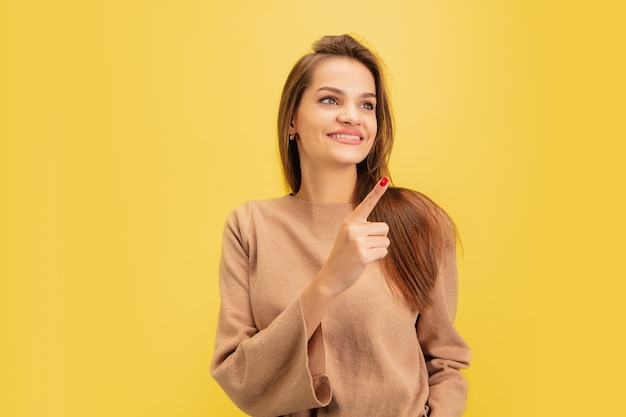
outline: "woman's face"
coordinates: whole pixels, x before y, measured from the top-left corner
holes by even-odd
[[[377,131],[375,81],[369,70],[358,61],[343,57],[330,57],[319,62],[313,72],[310,86],[304,91],[289,130],[290,134],[298,133],[297,141],[303,176],[307,172],[317,172],[321,169],[328,169],[339,166],[355,165],[366,158],[372,147]]]

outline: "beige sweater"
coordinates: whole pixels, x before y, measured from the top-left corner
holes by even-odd
[[[438,279],[434,295],[434,306],[417,314],[408,308],[401,296],[391,292],[377,264],[371,264],[356,284],[339,296],[308,343],[299,295],[321,268],[330,252],[341,223],[352,210],[352,205],[323,205],[306,202],[289,195],[276,199],[248,202],[230,214],[225,224],[220,271],[221,305],[211,373],[237,406],[252,416],[351,416],[414,417],[423,416],[429,408],[431,417],[459,417],[465,409],[468,385],[459,370],[469,365],[470,350],[455,329],[453,323],[457,301],[457,273],[455,256],[451,253]]]

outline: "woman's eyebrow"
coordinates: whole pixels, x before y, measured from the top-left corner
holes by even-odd
[[[318,89],[317,92],[324,91],[329,91],[335,94],[340,95],[346,95],[345,91],[342,90],[334,87],[327,86],[323,86]],[[366,97],[376,98],[376,94],[370,92],[367,92],[359,94],[359,97],[365,98]]]

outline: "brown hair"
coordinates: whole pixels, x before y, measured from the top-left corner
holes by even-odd
[[[381,262],[387,281],[404,296],[411,307],[418,311],[429,305],[436,278],[447,249],[454,246],[456,233],[453,224],[445,212],[423,194],[402,188],[390,187],[374,209],[370,217],[371,221],[382,221],[388,224],[391,243],[388,255]],[[278,120],[278,142],[285,182],[290,192],[296,193],[301,185],[300,161],[296,142],[289,140],[288,133],[291,122],[297,110],[304,91],[310,84],[314,70],[320,61],[329,57],[348,57],[361,63],[372,73],[375,83],[377,103],[376,114],[378,128],[372,149],[366,158],[357,165],[357,181],[354,204],[358,204],[383,176],[389,177],[388,162],[393,143],[393,119],[382,62],[375,54],[349,35],[325,36],[313,44],[313,52],[304,56],[294,65],[285,83],[280,102]]]
[[[353,59],[363,64],[372,74],[375,82],[376,94],[376,115],[378,128],[372,149],[366,159],[357,164],[357,184],[355,196],[355,203],[360,202],[367,194],[380,178],[385,176],[389,177],[388,162],[393,143],[393,118],[384,74],[384,70],[381,60],[371,51],[349,35],[325,36],[313,44],[313,52],[304,56],[296,63],[288,76],[284,86],[280,102],[278,120],[278,140],[282,166],[285,180],[290,192],[295,193],[299,190],[301,183],[300,161],[296,142],[288,139],[288,131],[292,120],[297,110],[303,93],[310,84],[313,73],[318,63],[322,60],[329,57],[345,57]]]
[[[391,244],[388,249],[388,255],[380,261],[387,281],[404,296],[410,306],[418,312],[432,303],[431,294],[441,267],[447,256],[455,256],[457,233],[454,224],[445,211],[425,195],[416,191],[398,187],[389,187],[377,204],[369,217],[370,221],[385,221],[388,225]]]

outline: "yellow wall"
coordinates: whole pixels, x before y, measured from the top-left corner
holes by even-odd
[[[278,95],[291,65],[319,35],[356,32],[374,45],[389,66],[398,132],[392,167],[396,184],[422,190],[446,207],[458,224],[464,244],[458,326],[474,350],[474,362],[467,374],[472,388],[467,417],[609,415],[623,409],[624,343],[624,200],[625,82],[623,14],[616,2],[496,1],[179,1],[4,1],[0,7],[0,193],[0,415],[9,417],[140,416],[241,416],[208,374],[219,302],[216,275],[222,224],[227,212],[245,200],[282,194],[274,134]]]

